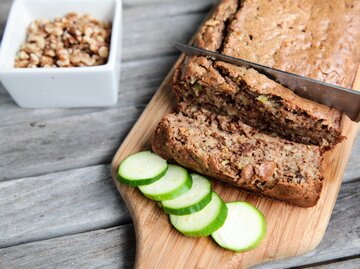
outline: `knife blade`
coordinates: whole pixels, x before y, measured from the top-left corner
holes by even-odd
[[[205,56],[217,61],[221,61],[236,65],[254,69],[291,90],[301,97],[332,107],[344,113],[353,121],[360,122],[360,91],[357,91],[330,84],[313,79],[290,73],[241,59],[229,56],[212,51],[184,44],[178,42],[174,42],[174,46],[179,50],[189,56]]]

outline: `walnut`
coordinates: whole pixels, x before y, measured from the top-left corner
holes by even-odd
[[[106,59],[99,56],[95,54],[92,56],[92,59],[95,61],[95,65],[101,65],[105,64],[105,61]]]
[[[29,60],[16,60],[16,67],[23,68],[28,67],[29,63]]]
[[[54,63],[54,62],[53,58],[52,58],[48,56],[42,56],[41,59],[41,66],[43,67],[47,66],[46,67],[52,66]]]
[[[36,54],[32,53],[30,55],[30,59],[29,63],[33,65],[37,65],[36,66],[40,63],[40,59]]]
[[[28,60],[30,58],[29,54],[24,51],[20,51],[18,55],[19,59],[24,60]]]
[[[72,54],[71,52],[70,59],[71,63],[76,66],[77,65],[81,62],[82,55],[80,54],[82,54],[80,50],[78,50],[74,51]]]
[[[31,42],[35,42],[35,43],[39,49],[44,49],[45,47],[45,40],[43,36],[34,34],[30,34],[28,37],[28,41]]]
[[[91,37],[91,36],[93,33],[94,32],[92,28],[90,27],[86,27],[84,30],[84,35],[87,37]]]
[[[107,58],[109,54],[109,51],[107,47],[103,46],[101,47],[100,47],[98,52],[99,56],[103,58]]]
[[[31,22],[27,30],[27,36],[26,40],[21,46],[15,58],[15,67],[23,68],[28,67],[76,67],[102,65],[108,61],[110,41],[111,29],[111,24],[104,22],[98,20],[89,15],[80,15],[73,12],[67,14],[63,17],[57,17],[52,20],[36,20]]]
[[[241,178],[244,180],[250,180],[252,177],[254,173],[253,168],[253,166],[251,165],[247,165],[242,169],[241,174]]]
[[[43,54],[47,56],[52,57],[52,58],[56,56],[56,54],[54,50],[49,48],[50,49],[45,49]]]
[[[59,25],[57,25],[53,23],[48,23],[50,24],[46,24],[44,28],[47,33],[53,35],[57,36],[61,36],[63,34],[63,30],[61,26]]]
[[[255,171],[258,176],[262,179],[267,179],[272,176],[273,176],[274,173],[276,168],[276,163],[271,161],[265,161],[255,166]]]
[[[88,66],[93,66],[95,62],[95,60],[91,58],[89,54],[83,54],[81,58],[81,62]]]
[[[29,44],[25,44],[22,48],[23,48],[22,50],[27,53],[30,54],[30,53],[34,53],[38,51],[39,51],[39,50],[38,46],[34,43],[27,43]]]

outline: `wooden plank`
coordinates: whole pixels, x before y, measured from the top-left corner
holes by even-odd
[[[219,1],[217,0],[196,0],[198,1],[188,0],[176,1],[172,0],[168,1],[164,0],[156,1],[150,1],[145,3],[141,3],[136,0],[127,0],[123,1],[124,19],[124,23],[127,25],[136,21],[145,21],[164,19],[167,17],[173,17],[179,15],[181,15],[206,12],[210,10],[213,5]],[[173,30],[177,31],[177,28],[173,29]]]
[[[350,269],[359,269],[360,267],[360,258],[356,258],[354,259],[350,259],[348,260],[335,262],[330,264],[326,264],[322,265],[309,267],[309,268],[314,269],[345,269],[343,268]]]
[[[123,4],[125,7],[128,6],[139,6],[137,5],[145,6],[150,4],[151,5],[158,5],[159,8],[163,8],[161,6],[167,3],[171,3],[178,2],[178,0],[123,0]],[[203,2],[209,2],[214,3],[218,2],[218,0],[198,0],[196,1]],[[186,2],[187,0],[183,1],[180,2]]]
[[[0,183],[0,247],[4,247],[71,234],[98,229],[111,227],[132,221],[124,203],[112,183],[109,164],[92,167],[45,175],[40,177],[26,178]]]
[[[101,267],[106,264],[110,268],[117,268],[122,267],[122,264],[132,264],[135,256],[133,250],[124,249],[124,243],[129,247],[134,247],[135,243],[134,233],[129,239],[128,233],[133,233],[131,226],[129,226],[90,232],[73,236],[66,236],[59,238],[11,247],[10,248],[0,249],[0,268],[20,268],[67,267],[70,263],[72,268],[85,267],[85,265],[79,266],[86,260]],[[360,181],[343,184],[334,211],[324,238],[316,250],[308,254],[289,260],[281,260],[276,262],[255,267],[256,269],[287,268],[297,266],[304,266],[355,254],[360,252],[360,238],[358,235],[360,231],[360,219],[355,217],[360,215]],[[102,208],[107,204],[101,204]],[[161,235],[161,230],[157,232]],[[86,264],[87,267],[91,266]]]
[[[360,179],[360,132],[359,132],[354,143],[351,154],[344,177],[344,182],[348,182],[356,179]]]
[[[123,0],[124,19],[126,20],[126,14],[128,10],[131,10],[131,18],[134,20],[145,19],[149,19],[160,16],[171,16],[182,13],[181,14],[198,12],[199,10],[203,10],[211,5],[215,4],[218,0],[198,0],[195,2],[191,0],[184,0],[180,2],[175,0],[149,0],[151,1],[143,0]],[[2,0],[0,3],[0,29],[3,29],[13,0]],[[166,14],[163,14],[166,10],[170,11]]]
[[[186,0],[187,1],[150,2],[146,4],[133,6],[132,2],[124,5],[124,23],[127,27],[124,27],[123,46],[123,61],[167,54],[176,52],[176,50],[170,43],[175,40],[186,42],[193,35],[194,31],[216,1],[217,0],[202,0],[198,1]]]
[[[8,15],[12,2],[12,0],[4,0],[0,1],[0,44],[2,39],[3,33],[5,26]]]
[[[3,249],[0,249],[0,268],[42,268],[46,269],[53,268],[132,268],[135,249],[134,246],[134,233],[132,225],[127,225],[114,228],[96,231],[32,243],[22,245]]]
[[[142,58],[146,58],[161,55],[171,54],[178,51],[170,44],[175,40],[185,42],[192,36],[196,27],[202,20],[207,12],[202,12],[200,13],[187,14],[168,17],[160,17],[149,20],[141,20],[130,23],[124,28],[123,45],[123,60],[125,61]]]
[[[133,106],[116,109],[110,109],[99,112],[33,123],[34,124],[22,124],[0,128],[0,181],[4,180],[29,176],[41,175],[47,173],[99,164],[109,163],[115,149],[121,142],[123,138],[138,116],[141,110]]]

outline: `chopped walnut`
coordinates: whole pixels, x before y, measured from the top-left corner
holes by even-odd
[[[22,60],[26,60],[30,58],[29,54],[24,51],[20,51],[18,55],[19,59]]]
[[[263,162],[255,166],[255,171],[258,176],[262,179],[266,179],[272,176],[274,173],[276,169],[276,163],[271,161],[263,161]]]
[[[52,66],[54,63],[53,59],[51,57],[44,55],[41,58],[41,66],[44,67]]]
[[[53,20],[35,20],[28,26],[26,40],[21,46],[15,58],[15,67],[21,68],[52,67],[72,67],[93,66],[106,64],[109,54],[111,27],[110,23],[100,21],[87,14],[83,15],[79,15],[76,13],[69,13],[62,17],[58,17]]]
[[[103,47],[100,47],[98,52],[99,56],[103,58],[107,58],[109,53],[109,51],[107,47],[105,46],[101,46]]]
[[[252,177],[254,173],[253,166],[251,165],[247,165],[242,169],[241,174],[241,178],[244,180],[250,180]]]

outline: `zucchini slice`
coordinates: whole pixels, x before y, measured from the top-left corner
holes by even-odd
[[[150,184],[154,182],[164,176],[167,170],[168,166],[166,160],[149,151],[142,151],[129,156],[120,164],[118,172],[118,180],[122,183],[126,184],[130,186],[138,186]]]
[[[212,234],[213,239],[223,248],[239,252],[245,251],[253,249],[260,244],[266,233],[266,222],[265,218],[259,210],[247,202],[232,202],[226,204],[228,209],[228,215],[224,225]]]
[[[168,169],[165,175],[158,180],[153,183],[149,184],[150,185],[139,186],[140,191],[147,197],[151,199],[156,201],[169,200],[178,197],[191,189],[192,184],[192,180],[190,175],[187,170],[177,165],[168,164]]]
[[[175,228],[180,232],[185,235],[198,237],[203,236],[207,236],[211,234],[220,228],[224,223],[226,219],[228,210],[225,203],[222,200],[215,192],[212,192],[212,198],[210,203],[201,210],[195,213],[187,215],[180,216],[174,215],[170,215],[170,221]]]
[[[191,189],[175,199],[167,200],[162,201],[162,205],[166,213],[176,215],[185,215],[193,213],[199,211],[205,207],[211,200],[211,184],[209,180],[204,177],[197,174],[191,174],[192,180],[193,181]]]

